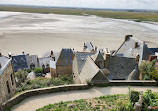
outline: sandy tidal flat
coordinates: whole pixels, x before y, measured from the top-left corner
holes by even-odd
[[[125,20],[112,19],[108,18],[104,18],[93,16],[81,16],[69,15],[47,14],[26,13],[14,12],[5,12],[1,11],[0,14],[0,53],[7,55],[9,51],[15,54],[20,54],[23,50],[27,53],[34,54],[38,54],[40,57],[45,51],[50,50],[59,51],[63,48],[73,48],[76,50],[82,51],[83,43],[87,41],[90,41],[99,48],[108,48],[112,50],[118,48],[124,40],[124,36],[128,34],[132,34],[136,38],[143,40],[148,43],[148,47],[158,47],[158,23],[141,23]]]

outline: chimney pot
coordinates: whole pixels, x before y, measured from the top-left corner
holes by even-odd
[[[126,35],[125,37],[125,41],[129,39],[131,37],[133,37],[133,35]]]

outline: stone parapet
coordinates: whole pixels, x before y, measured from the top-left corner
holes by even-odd
[[[52,93],[65,91],[76,90],[88,89],[90,87],[86,84],[75,84],[71,85],[65,85],[57,86],[46,88],[42,88],[31,90],[25,91],[20,94],[17,95],[8,100],[2,104],[2,109],[5,110],[12,107],[17,104],[21,102],[23,100],[29,97],[38,95],[43,94]]]

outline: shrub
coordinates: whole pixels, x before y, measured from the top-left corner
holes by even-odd
[[[16,82],[17,86],[21,85],[24,81],[25,83],[26,77],[27,79],[28,72],[25,70],[21,70],[19,71],[14,73],[14,75],[17,80]]]
[[[33,89],[42,88],[48,87],[61,85],[68,84],[72,84],[73,82],[72,76],[60,76],[56,78],[47,78],[39,77],[31,81],[29,80],[24,82],[26,83],[24,83],[18,88],[17,92],[21,92],[27,90]]]
[[[148,80],[157,79],[158,81],[158,72],[155,67],[155,64],[156,60],[154,60],[150,62],[146,61],[142,61],[142,62],[139,67],[140,72],[142,75],[142,79],[144,80]]]
[[[150,105],[151,98],[152,99],[154,99],[154,95],[151,90],[145,90],[147,91],[143,94],[144,98],[144,102],[148,105]]]
[[[33,69],[28,69],[27,71],[29,74],[32,70]]]
[[[129,94],[130,92],[129,97],[130,102],[134,103],[138,101],[139,99],[139,92],[137,91],[132,90],[129,92]]]
[[[133,111],[133,104],[129,101],[125,102],[121,100],[119,100],[118,102],[117,100],[116,108],[113,110],[118,111]]]
[[[42,73],[42,68],[35,68],[34,70],[35,74]]]

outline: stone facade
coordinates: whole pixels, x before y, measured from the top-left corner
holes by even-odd
[[[84,65],[88,57],[95,54],[95,53],[81,52],[76,52],[72,63],[72,69],[73,79],[74,83],[79,84],[81,83],[81,81],[79,77],[83,67],[84,67]]]
[[[57,76],[62,75],[72,75],[72,65],[63,66],[61,65],[62,66],[57,65],[56,68],[56,74]]]
[[[10,98],[15,94],[16,90],[16,85],[13,73],[12,65],[11,64],[11,60],[7,65],[5,69],[3,71],[1,75],[0,73],[0,103],[2,103],[9,99]]]
[[[70,49],[62,49],[61,52],[60,52],[58,57],[56,61],[56,73],[57,77],[59,75],[72,75],[72,63],[74,56],[74,54],[72,50]]]
[[[73,62],[72,68],[73,72],[73,79],[74,83],[78,84],[82,83],[81,82],[79,78],[78,68],[77,61],[77,57],[75,55]]]

